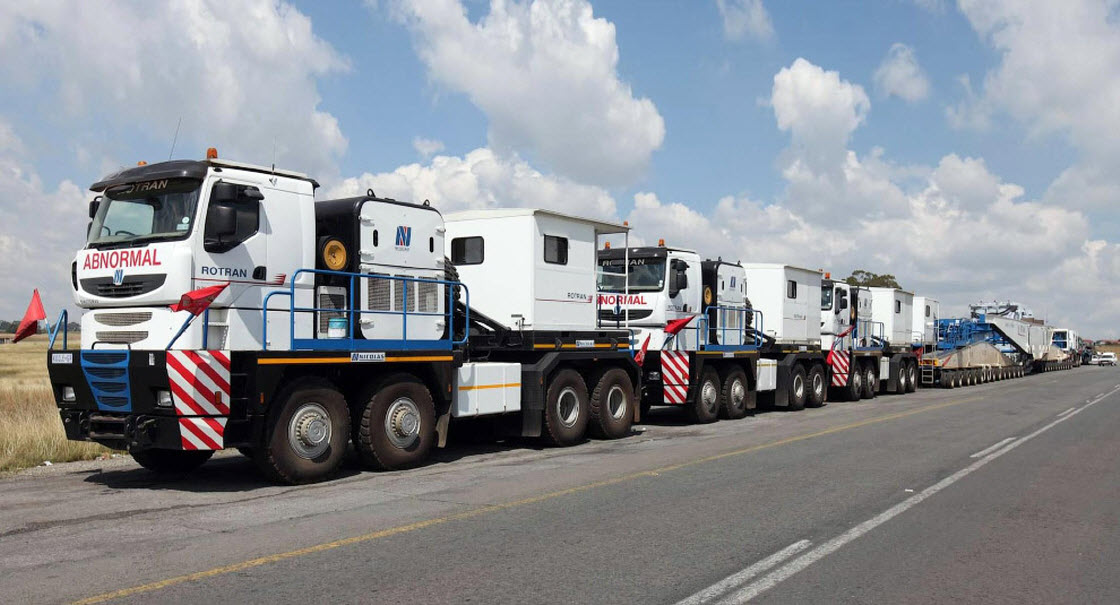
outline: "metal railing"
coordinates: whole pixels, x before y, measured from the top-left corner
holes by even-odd
[[[64,308],[61,312],[58,320],[53,328],[49,328],[49,344],[48,349],[53,350],[59,330],[62,329],[63,343],[63,349],[68,349],[68,311]]]
[[[312,269],[300,269],[292,277],[289,289],[270,292],[264,297],[262,313],[262,348],[268,349],[268,313],[285,312],[289,314],[289,344],[291,350],[432,349],[448,349],[466,342],[469,336],[470,314],[470,296],[468,288],[460,282],[436,279]],[[321,308],[315,303],[309,307],[296,306],[296,283],[300,274],[323,275],[349,278],[347,308]],[[313,313],[344,314],[347,320],[347,334],[345,338],[316,338],[297,338],[295,317],[300,313]],[[363,280],[382,280],[401,283],[399,309],[375,309],[361,308],[358,288]],[[383,338],[377,339],[355,338],[355,327],[364,315],[400,316],[401,338]],[[444,286],[446,303],[445,311],[410,311],[409,292],[413,283]],[[446,336],[439,338],[409,338],[408,321],[410,317],[445,317]],[[455,291],[459,287],[464,293],[464,334],[462,339],[455,339]],[[273,296],[288,296],[288,308],[269,308],[268,304]],[[413,301],[415,308],[421,307]]]
[[[759,310],[749,308],[712,305],[705,309],[694,326],[686,327],[683,331],[696,332],[696,341],[699,349],[722,350],[757,349],[763,344],[763,313]],[[710,318],[714,311],[716,318],[714,327]]]

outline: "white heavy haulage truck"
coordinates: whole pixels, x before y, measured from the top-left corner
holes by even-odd
[[[67,437],[129,450],[140,464],[155,471],[183,471],[204,463],[217,449],[238,448],[274,480],[299,484],[332,475],[352,442],[369,467],[395,470],[421,463],[461,419],[493,418],[499,430],[562,445],[578,444],[587,433],[608,438],[626,435],[636,417],[640,374],[631,354],[628,331],[596,327],[596,251],[600,236],[628,231],[624,225],[531,210],[468,213],[446,219],[434,208],[373,195],[315,202],[316,181],[301,174],[222,160],[210,149],[205,160],[164,162],[123,170],[93,185],[88,240],[71,267],[75,301],[83,309],[80,352],[56,348],[57,328],[48,355],[49,374]],[[185,293],[216,284],[228,284],[200,318],[168,308]]]
[[[631,330],[633,347],[640,350],[643,378],[641,400],[643,409],[663,405],[683,407],[694,422],[711,422],[719,418],[740,418],[756,407],[757,393],[773,394],[774,405],[794,409],[825,404],[828,380],[820,343],[820,331],[816,311],[820,296],[820,273],[783,265],[729,263],[720,259],[704,261],[695,251],[664,246],[663,240],[658,246],[606,248],[599,251],[599,290],[598,301],[600,326]]]
[[[827,359],[830,370],[830,384],[840,398],[851,401],[874,398],[879,390],[881,365],[884,349],[882,326],[872,320],[872,295],[867,287],[850,285],[842,281],[834,281],[827,272],[822,283],[820,313],[822,348],[829,352]]]

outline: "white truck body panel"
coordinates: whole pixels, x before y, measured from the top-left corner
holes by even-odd
[[[872,320],[882,324],[884,336],[895,346],[900,346],[915,342],[912,335],[913,307],[914,295],[910,292],[894,288],[871,287],[872,301]]]
[[[542,330],[593,330],[597,324],[595,298],[596,274],[588,269],[595,266],[597,234],[624,227],[541,210],[511,209],[470,211],[446,216],[448,256],[457,239],[482,237],[484,252],[482,262],[475,264],[455,263],[461,279],[471,289],[470,307],[509,327]],[[566,262],[546,261],[546,238],[559,238],[566,243]]]
[[[743,266],[747,282],[746,293],[753,307],[763,313],[762,327],[764,333],[781,342],[808,344],[819,344],[821,340],[820,321],[820,309],[822,272],[815,270],[805,269],[781,264],[759,263],[745,263]]]
[[[746,314],[740,310],[746,308],[746,270],[740,265],[720,262],[716,269],[717,281],[712,303],[727,309],[719,309],[714,325],[709,326],[716,329],[716,337],[721,345],[734,346],[754,343],[754,339],[748,336],[742,328],[747,319]]]
[[[521,393],[521,365],[516,363],[468,363],[463,364],[457,371],[453,400],[452,413],[453,417],[471,417],[520,411]]]
[[[444,223],[439,212],[418,209],[408,205],[371,201],[362,205],[359,216],[359,256],[361,273],[440,280],[444,280]],[[446,287],[437,283],[409,281],[397,279],[365,279],[356,285],[362,310],[408,312],[406,335],[405,316],[394,313],[361,314],[360,323],[362,336],[367,339],[439,339],[444,332],[447,301]]]

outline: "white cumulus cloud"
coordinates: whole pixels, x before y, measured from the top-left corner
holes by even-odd
[[[775,34],[772,22],[762,0],[715,0],[722,19],[725,37],[730,40],[741,40],[749,36],[755,39],[765,41],[773,39]]]
[[[442,141],[420,137],[414,137],[412,144],[415,151],[422,157],[426,159],[444,150],[445,146]]]
[[[413,32],[416,48],[433,82],[466,96],[488,116],[490,147],[500,154],[513,152],[542,163],[555,172],[578,181],[603,185],[624,185],[636,181],[646,170],[652,153],[661,146],[665,135],[665,123],[651,99],[637,96],[617,73],[619,51],[612,22],[594,16],[590,3],[580,0],[491,1],[488,14],[473,23],[459,0],[398,0],[395,12]]]
[[[104,130],[87,134],[87,139],[109,145],[124,132],[135,132],[168,146],[179,119],[183,119],[178,148],[186,157],[199,157],[207,146],[218,146],[224,155],[261,164],[272,163],[325,176],[335,171],[336,160],[348,146],[335,116],[321,109],[316,79],[347,69],[347,61],[312,31],[311,20],[286,2],[274,0],[175,0],[157,3],[104,0],[97,2],[0,3],[0,71],[9,93],[34,94],[44,98],[43,110],[87,126],[100,123]]]
[[[928,78],[920,67],[914,49],[902,43],[894,43],[873,75],[876,88],[883,96],[896,96],[908,102],[916,102],[929,97],[930,85]]]
[[[443,213],[463,210],[508,207],[530,207],[545,208],[582,216],[611,219],[617,216],[616,203],[612,196],[602,188],[577,183],[566,178],[543,174],[519,158],[498,155],[488,148],[478,148],[461,157],[437,155],[425,164],[416,163],[401,166],[391,172],[367,173],[341,181],[327,192],[327,197],[340,197],[360,194],[371,188],[377,195],[418,203],[426,200]]]

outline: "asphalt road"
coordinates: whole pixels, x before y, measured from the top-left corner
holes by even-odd
[[[71,466],[0,480],[0,602],[115,602],[640,603],[714,602],[837,603],[1005,602],[1010,603],[1120,603],[1120,531],[1120,370],[1090,367],[954,390],[931,390],[792,413],[772,412],[706,426],[685,426],[676,413],[657,413],[639,434],[614,442],[592,442],[570,449],[538,449],[527,443],[453,447],[424,469],[394,473],[350,472],[327,484],[294,488],[265,485],[239,456],[217,458],[188,478],[160,481],[127,460]]]

